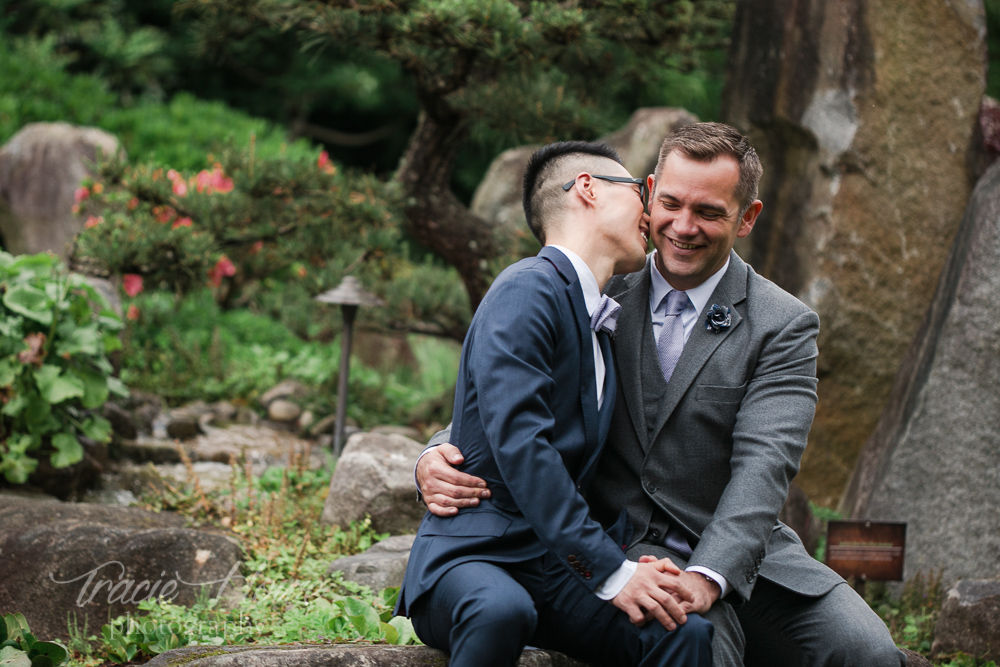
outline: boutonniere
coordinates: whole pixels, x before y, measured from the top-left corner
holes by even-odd
[[[718,333],[730,327],[732,321],[730,308],[713,304],[708,311],[705,324],[707,329],[714,333]]]

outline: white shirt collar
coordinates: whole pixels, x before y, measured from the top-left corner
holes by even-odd
[[[731,260],[727,258],[725,264],[715,273],[699,286],[685,291],[694,308],[697,315],[701,314],[729,266]],[[656,267],[656,250],[653,250],[650,261],[651,283],[649,297],[650,310],[654,312],[666,295],[674,289],[662,275]]]
[[[547,247],[558,249],[570,260],[576,272],[581,285],[587,311],[589,316],[592,316],[597,307],[601,297],[600,291],[597,284],[596,278],[592,271],[585,261],[572,251],[560,245],[551,245]]]

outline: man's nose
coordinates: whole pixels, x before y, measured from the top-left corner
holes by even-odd
[[[681,209],[675,213],[671,226],[673,231],[678,234],[687,235],[694,235],[698,233],[699,229],[693,212],[686,209]]]

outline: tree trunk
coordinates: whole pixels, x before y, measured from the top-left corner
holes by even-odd
[[[439,104],[433,113],[424,108],[396,175],[410,203],[405,209],[410,231],[416,240],[442,257],[457,269],[467,290],[472,310],[477,308],[489,284],[488,261],[498,254],[499,245],[494,237],[495,231],[485,220],[474,214],[454,196],[450,188],[450,180],[457,153],[467,134],[467,125],[461,115]]]

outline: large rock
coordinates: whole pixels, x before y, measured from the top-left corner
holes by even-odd
[[[192,604],[204,585],[212,597],[222,591],[224,599],[239,595],[243,581],[239,573],[241,550],[239,543],[225,536],[183,528],[184,518],[167,513],[152,513],[140,509],[80,504],[41,502],[0,495],[0,613],[23,612],[35,636],[67,639],[67,616],[75,613],[78,627],[98,628],[116,615],[136,612],[141,599],[162,597],[180,604]]]
[[[424,646],[356,645],[291,645],[261,647],[251,646],[196,647],[176,649],[161,654],[146,664],[150,667],[395,667],[445,667],[449,663],[446,653]],[[517,663],[517,667],[586,667],[582,664],[560,653],[540,650],[525,650]]]
[[[332,562],[326,573],[341,572],[345,580],[352,581],[367,586],[375,592],[390,586],[401,586],[403,581],[410,550],[416,535],[399,535],[390,537],[374,545],[366,551],[358,555],[341,558]]]
[[[984,662],[1000,660],[1000,580],[964,580],[959,582],[948,591],[935,628],[932,654],[937,655],[954,653],[960,651],[973,655]]]
[[[117,139],[111,134],[96,128],[74,126],[64,123],[33,123],[25,126],[0,149],[0,232],[5,250],[14,254],[27,254],[50,251],[65,257],[68,245],[83,227],[84,220],[72,213],[75,192],[82,180],[91,174],[99,151],[108,157],[120,151]]]
[[[819,405],[798,482],[814,501],[826,507],[837,503],[860,450],[884,408],[895,373],[924,314],[972,187],[966,169],[985,80],[985,27],[982,0],[738,0],[722,117],[751,136],[765,167],[760,196],[765,206],[754,231],[736,249],[760,272],[806,302],[820,314]]]
[[[888,405],[860,457],[844,499],[843,512],[854,517],[908,522],[905,576],[943,568],[945,581],[1000,577],[1000,448],[997,435],[1000,431],[1000,271],[1000,162],[993,164],[977,184],[927,315],[896,377]]]
[[[424,446],[403,436],[360,433],[350,437],[337,463],[331,482],[322,517],[324,523],[346,526],[352,521],[364,520],[366,514],[371,516],[372,526],[376,531],[394,533],[415,532],[424,513],[424,506],[417,502],[413,474],[415,464]]]
[[[472,211],[493,224],[510,230],[517,234],[529,234],[523,212],[521,194],[524,170],[531,155],[540,146],[534,145],[509,149],[495,158],[475,193],[471,205]],[[652,173],[656,163],[660,146],[665,136],[678,127],[697,122],[697,118],[683,109],[659,107],[638,109],[624,128],[598,140],[608,143],[618,151],[625,166],[633,176],[643,178]]]

